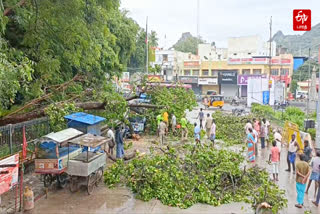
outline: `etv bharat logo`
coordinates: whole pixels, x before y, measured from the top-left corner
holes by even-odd
[[[297,10],[293,10],[293,30],[296,31],[310,31],[311,29],[311,10],[301,9],[295,9]]]

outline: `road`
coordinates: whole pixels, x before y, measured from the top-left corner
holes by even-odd
[[[43,198],[36,202],[34,210],[30,213],[35,214],[50,213],[71,214],[94,213],[123,214],[128,213],[133,214],[154,213],[152,214],[165,213],[178,213],[185,214],[198,213],[203,214],[210,213],[224,213],[228,214],[235,213],[254,213],[248,204],[242,203],[233,203],[217,207],[201,204],[197,204],[188,209],[182,210],[181,209],[162,205],[160,201],[154,199],[148,202],[145,202],[135,199],[133,194],[125,187],[120,187],[113,189],[109,189],[102,184],[98,187],[92,195],[88,196],[85,190],[82,190],[76,193],[71,193],[66,189],[49,193],[48,198],[47,199]],[[311,213],[320,213],[320,207],[316,208],[312,203],[314,186],[312,185],[309,192],[305,199],[304,207],[303,209],[299,209],[294,206],[296,201],[295,180],[295,175],[285,171],[286,167],[286,158],[287,152],[284,147],[281,156],[280,172],[278,185],[285,190],[288,201],[288,208],[281,211],[281,213],[304,214],[305,211],[311,211]],[[257,159],[257,164],[271,172],[271,166],[265,164],[269,154],[269,149],[259,150],[259,155]],[[195,122],[200,106],[192,111],[187,113],[187,119],[191,122]],[[226,105],[224,108],[231,111],[233,107]],[[207,113],[212,113],[215,111],[210,109],[203,112]],[[139,141],[135,146],[139,144],[140,148],[141,144]]]

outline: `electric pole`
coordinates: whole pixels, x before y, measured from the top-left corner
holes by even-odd
[[[310,94],[311,90],[310,89],[310,80],[311,82],[310,74],[311,70],[310,72],[311,66],[311,48],[309,48],[309,57],[308,62],[309,60],[308,66],[309,64],[308,69],[308,91],[307,100],[308,98],[307,103],[307,122],[309,119],[309,110]]]
[[[270,34],[269,43],[270,41],[269,50],[269,83],[267,84],[270,84],[272,72],[271,74],[272,55],[272,15],[270,18]],[[269,85],[269,105],[270,105],[271,89],[272,85],[272,83],[270,87]]]
[[[149,58],[148,54],[149,54],[148,38],[148,16],[146,19],[146,74],[148,74]]]

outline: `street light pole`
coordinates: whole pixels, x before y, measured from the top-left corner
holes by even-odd
[[[309,61],[308,76],[308,91],[307,100],[308,98],[307,103],[307,122],[309,119],[309,110],[310,94],[310,76],[311,58],[310,60],[311,54],[311,48],[309,48]]]

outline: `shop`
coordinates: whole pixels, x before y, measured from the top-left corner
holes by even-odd
[[[202,93],[202,95],[206,95],[207,93],[207,91],[216,91],[218,93],[219,91],[218,78],[199,78],[198,80],[198,84]]]
[[[219,72],[219,76],[218,80],[219,84],[220,91],[219,89],[220,94],[226,97],[233,97],[239,94],[238,89],[239,88],[237,84],[237,70],[220,70]]]
[[[198,85],[198,77],[188,76],[179,76],[179,81],[182,83],[186,84],[190,84],[192,86],[192,90],[193,90],[195,94],[201,94],[201,91],[199,86]]]
[[[248,79],[265,79],[268,77],[265,75],[239,75],[238,78],[239,93],[240,97],[247,97],[248,89]]]

